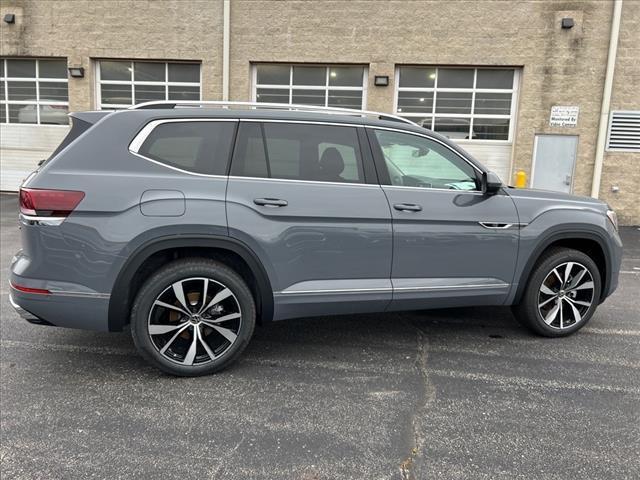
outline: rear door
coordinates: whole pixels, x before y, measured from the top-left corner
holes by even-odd
[[[227,210],[229,233],[249,246],[258,256],[270,275],[275,297],[275,318],[363,311],[379,311],[386,307],[391,298],[390,274],[391,270],[392,238],[390,210],[383,191],[377,181],[363,127],[327,124],[272,121],[244,122],[240,124],[227,190]]]
[[[479,171],[476,167],[444,143],[430,137],[389,129],[368,129],[383,188],[389,201],[393,219],[394,241],[392,280],[394,291],[391,309],[405,309],[474,304],[501,304],[505,299],[512,281],[516,258],[519,234],[517,213],[511,198],[505,194],[483,195],[478,188]]]

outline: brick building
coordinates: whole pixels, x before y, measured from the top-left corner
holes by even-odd
[[[0,0],[0,54],[2,58],[0,147],[3,190],[15,190],[22,178],[57,145],[68,129],[66,111],[124,107],[153,99],[264,101],[342,106],[398,113],[454,139],[511,184],[517,170],[525,170],[531,186],[599,196],[617,210],[621,223],[640,224],[640,39],[640,1],[622,0],[618,23],[615,1],[383,1],[131,0]],[[606,87],[607,70],[613,83],[610,96]]]

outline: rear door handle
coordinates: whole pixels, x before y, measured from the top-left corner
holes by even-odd
[[[273,198],[257,198],[253,200],[255,204],[260,206],[277,207],[283,207],[288,205],[288,202],[285,200]]]
[[[393,206],[395,210],[402,211],[417,212],[422,210],[422,206],[415,204],[404,203],[400,203],[398,204],[394,204]]]

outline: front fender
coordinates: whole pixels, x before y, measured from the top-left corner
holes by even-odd
[[[595,242],[602,250],[605,263],[605,274],[603,280],[603,292],[601,300],[605,298],[615,289],[617,277],[621,261],[622,245],[616,231],[605,215],[595,210],[584,210],[572,208],[554,208],[541,213],[530,224],[523,224],[521,231],[517,265],[515,271],[513,285],[507,303],[516,304],[521,300],[528,279],[533,268],[543,252],[553,244],[559,241],[578,240],[587,240]]]

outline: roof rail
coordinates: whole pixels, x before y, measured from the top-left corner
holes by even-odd
[[[251,109],[257,109],[290,110],[307,112],[312,113],[330,113],[359,116],[364,117],[368,116],[383,120],[396,121],[413,125],[418,125],[410,120],[399,116],[382,112],[335,107],[329,107],[294,104],[269,103],[249,102],[223,101],[168,101],[153,101],[142,103],[129,107],[130,110],[159,108],[210,107],[228,108],[231,107],[245,107]]]

